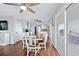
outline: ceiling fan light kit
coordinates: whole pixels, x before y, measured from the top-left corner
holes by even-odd
[[[22,6],[24,5],[20,6],[21,9],[25,11],[27,10],[26,6]]]

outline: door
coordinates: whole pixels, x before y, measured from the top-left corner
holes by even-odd
[[[56,39],[55,37],[56,43],[56,47],[60,55],[64,56],[65,54],[65,38],[64,31],[65,31],[64,27],[65,19],[65,15],[64,11],[61,11],[55,18],[55,24],[56,22],[55,26],[56,28],[55,29]]]
[[[70,6],[67,10],[67,14],[68,28],[68,35],[67,38],[68,36],[67,43],[67,55],[70,56],[79,56],[79,4],[74,4]]]

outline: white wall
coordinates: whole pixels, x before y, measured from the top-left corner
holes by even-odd
[[[14,25],[13,26],[13,30],[14,42],[18,41],[20,39],[23,32],[22,22],[21,21],[20,22],[18,18],[18,20],[16,19],[13,20]]]

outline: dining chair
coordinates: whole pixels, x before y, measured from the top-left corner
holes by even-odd
[[[47,39],[47,35],[45,35],[44,38],[43,42],[40,42],[39,45],[40,48],[45,48],[46,51],[46,47]]]
[[[23,32],[22,37],[21,41],[22,40],[23,49],[26,48],[26,40],[30,39],[29,38],[29,32],[25,33],[24,34]]]
[[[30,45],[30,44],[26,39],[27,51],[27,56],[29,56],[29,53],[30,51],[35,52],[35,57],[36,55],[36,54],[39,50],[40,49],[39,46],[36,46],[36,42],[34,45]],[[35,38],[34,40],[36,40]]]

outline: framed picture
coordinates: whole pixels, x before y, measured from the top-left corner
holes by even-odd
[[[0,30],[8,30],[8,22],[6,21],[0,21]]]

